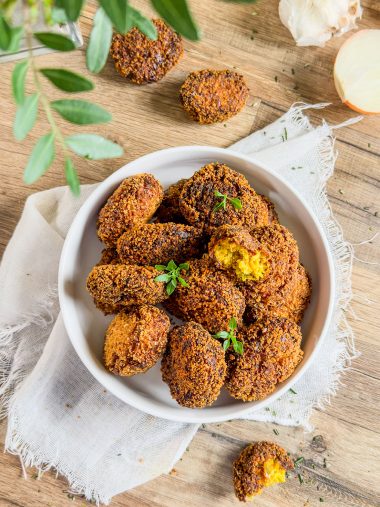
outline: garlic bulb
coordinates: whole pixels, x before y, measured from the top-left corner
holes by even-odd
[[[279,9],[279,13],[281,21],[290,31],[298,46],[321,46],[333,36],[338,36],[356,27],[355,21],[362,16],[362,9],[360,4],[360,0],[280,0]]]

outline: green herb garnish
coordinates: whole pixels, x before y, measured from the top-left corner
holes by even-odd
[[[166,265],[155,265],[155,269],[159,271],[164,271],[167,273],[160,274],[153,280],[157,282],[162,282],[166,283],[166,291],[168,295],[172,294],[176,288],[178,282],[184,287],[189,287],[188,283],[181,277],[181,270],[188,271],[189,269],[189,263],[183,263],[178,265],[172,260]]]
[[[304,461],[304,457],[299,457],[294,463],[296,467],[301,463]]]
[[[304,481],[302,476],[303,475],[299,474],[297,476],[300,484],[303,484]]]
[[[243,356],[243,343],[237,340],[234,332],[237,327],[237,322],[234,317],[229,320],[229,331],[222,331],[217,333],[212,336],[218,339],[223,339],[223,348],[225,352],[230,346],[232,342],[232,344],[235,352]]]
[[[222,209],[226,210],[227,206],[227,202],[230,202],[235,209],[238,210],[242,209],[242,204],[240,199],[238,198],[232,198],[227,196],[227,194],[223,194],[216,190],[214,193],[215,197],[217,197],[221,199],[219,203],[214,206],[213,211],[218,211],[216,210]]]
[[[273,433],[276,435],[279,435],[279,431],[277,429],[273,429]]]
[[[291,388],[288,390],[293,394],[297,394],[297,392]]]

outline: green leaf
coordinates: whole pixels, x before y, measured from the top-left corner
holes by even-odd
[[[243,343],[239,341],[238,341],[233,344],[233,345],[235,352],[241,355],[243,355]]]
[[[12,53],[14,53],[18,51],[23,33],[23,28],[24,27],[21,26],[17,27],[11,28],[11,38],[10,43],[8,47],[7,52]]]
[[[177,269],[177,267],[176,263],[172,260],[171,259],[167,265],[167,269],[171,271]]]
[[[111,120],[112,118],[111,114],[99,106],[86,101],[80,100],[60,99],[62,100],[51,101],[51,107],[61,115],[65,119],[73,123],[82,125],[99,123],[103,123]]]
[[[131,17],[131,25],[136,27],[145,35],[149,38],[153,40],[157,40],[157,31],[155,26],[152,21],[144,16],[137,10],[130,6],[128,6],[127,15]]]
[[[24,183],[30,184],[36,181],[39,177],[43,175],[52,163],[55,157],[54,138],[54,134],[51,132],[41,137],[33,149],[24,173]]]
[[[5,18],[0,15],[0,49],[7,51],[11,43],[12,33],[11,28]]]
[[[235,330],[237,327],[237,322],[235,318],[233,317],[232,317],[229,322],[229,326],[230,330]]]
[[[47,47],[55,50],[62,51],[70,51],[75,49],[75,45],[73,41],[67,37],[63,35],[57,33],[47,32],[38,32],[34,33],[34,37],[40,42]]]
[[[91,32],[86,54],[86,61],[87,67],[91,72],[98,73],[101,71],[105,64],[108,56],[112,38],[112,24],[102,8],[99,8],[96,13],[92,30]]]
[[[229,333],[225,331],[222,331],[217,333],[216,334],[215,336],[218,338],[222,338],[225,339],[229,337]]]
[[[78,74],[71,71],[65,69],[47,68],[43,68],[38,70],[58,88],[66,92],[77,92],[93,90],[94,86],[92,82],[86,78]]]
[[[27,59],[16,64],[13,70],[12,75],[12,90],[13,94],[16,104],[20,105],[24,102],[25,94],[25,80],[28,68],[29,63]]]
[[[108,158],[114,158],[122,156],[123,150],[119,145],[108,140],[96,134],[77,134],[67,137],[65,140],[66,144],[75,153],[88,159],[97,160]]]
[[[186,0],[150,0],[153,6],[163,19],[177,31],[186,38],[192,40],[200,40],[200,33],[198,28],[190,13]]]
[[[66,158],[65,163],[65,174],[67,183],[68,183],[73,194],[77,196],[80,195],[80,184],[76,171],[72,162],[70,158]]]
[[[242,204],[239,198],[231,198],[229,199],[234,208],[238,210],[242,209]]]
[[[256,3],[257,0],[224,0],[225,2],[234,3],[245,3],[249,4],[252,3]]]
[[[183,287],[189,287],[189,285],[182,277],[178,277],[178,280]]]
[[[72,21],[76,21],[78,18],[82,8],[83,2],[83,0],[56,0],[55,4],[56,4],[57,7],[62,8],[65,12],[68,19],[68,20]]]
[[[170,282],[171,278],[169,274],[160,274],[162,275],[158,275],[154,280],[154,281],[159,282]]]
[[[166,286],[166,291],[169,296],[175,291],[176,285],[172,282],[174,281],[170,281]]]
[[[225,351],[229,348],[230,344],[230,340],[228,339],[224,341],[223,344],[223,350]]]
[[[39,94],[33,94],[26,97],[22,104],[17,108],[14,124],[13,131],[14,135],[17,140],[23,140],[27,135],[34,125],[37,117]]]
[[[53,23],[58,24],[64,24],[68,22],[68,19],[64,9],[53,6],[51,15]]]
[[[216,190],[215,189],[214,194],[216,197],[220,197],[222,198],[226,197],[225,194],[223,194],[220,192]]]
[[[167,269],[165,265],[155,265],[155,269],[159,271],[165,271]]]
[[[121,33],[126,33],[131,27],[130,20],[128,14],[128,4],[127,0],[99,0],[100,5],[104,10],[110,20],[111,20],[117,31]]]
[[[178,270],[183,270],[188,271],[189,269],[189,264],[187,263],[182,263],[180,264],[179,264],[178,268],[180,269]]]

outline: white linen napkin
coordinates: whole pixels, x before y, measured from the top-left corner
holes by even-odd
[[[82,364],[72,347],[60,317],[56,286],[60,252],[68,229],[78,209],[96,186],[83,186],[80,198],[73,198],[66,186],[34,194],[26,202],[24,212],[4,254],[0,270],[0,415],[9,417],[5,448],[9,452],[18,454],[25,466],[34,466],[42,471],[52,468],[67,478],[71,490],[99,503],[108,503],[112,496],[143,483],[170,470],[182,454],[197,431],[198,425],[171,422],[145,414],[123,403],[109,393],[96,381]],[[308,422],[313,406],[322,406],[337,389],[339,376],[355,353],[352,333],[343,313],[350,300],[352,252],[350,245],[343,240],[341,229],[332,216],[325,189],[326,182],[333,171],[335,159],[332,130],[325,122],[317,128],[312,127],[303,111],[311,107],[320,108],[327,104],[312,106],[297,104],[272,124],[236,143],[231,148],[269,166],[295,187],[307,200],[322,224],[334,259],[336,274],[336,292],[333,322],[317,358],[294,388],[298,395],[286,393],[268,409],[252,413],[244,418],[288,425],[301,425],[310,429]]]

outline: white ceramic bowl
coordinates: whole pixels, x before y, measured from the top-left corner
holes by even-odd
[[[293,383],[303,375],[313,358],[325,335],[332,312],[334,286],[333,265],[327,242],[321,227],[307,205],[290,186],[267,168],[256,165],[247,157],[226,149],[197,146],[188,146],[167,149],[144,156],[126,165],[114,173],[99,185],[82,206],[74,220],[67,236],[61,256],[59,272],[59,298],[65,326],[76,351],[86,367],[103,386],[126,403],[150,414],[168,419],[185,422],[211,422],[227,420],[266,406],[290,388]],[[255,190],[268,196],[275,204],[281,222],[292,231],[299,245],[301,260],[311,274],[313,285],[312,299],[302,324],[304,358],[292,376],[277,387],[276,391],[264,400],[245,403],[234,399],[223,390],[218,399],[212,406],[201,409],[192,409],[181,407],[171,398],[168,387],[161,379],[160,363],[145,373],[128,378],[112,375],[102,365],[102,354],[105,331],[112,317],[106,317],[96,308],[86,289],[86,278],[91,269],[98,261],[103,247],[96,235],[96,225],[97,213],[107,198],[125,177],[145,171],[151,173],[166,187],[182,178],[187,178],[204,165],[213,161],[224,163],[245,175]]]

